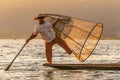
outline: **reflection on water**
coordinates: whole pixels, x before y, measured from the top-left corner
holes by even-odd
[[[4,71],[4,70],[20,49],[24,43],[25,40],[13,40],[1,39],[0,42],[0,80],[119,80],[120,72],[120,71],[114,70],[74,70],[63,70],[47,67],[41,65],[44,63],[46,63],[44,44],[45,43],[41,40],[34,40],[29,43],[20,54],[15,61],[8,72]],[[87,61],[83,62],[84,64],[87,63],[116,63],[120,64],[120,40],[101,40],[98,45],[97,47]],[[63,49],[56,45],[53,48],[53,63],[70,63],[74,64],[74,63],[78,64],[82,62],[80,62],[71,55],[70,56],[66,54],[66,53]]]

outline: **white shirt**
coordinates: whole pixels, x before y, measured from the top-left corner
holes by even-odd
[[[37,24],[34,28],[34,30],[33,34],[36,35],[39,33],[41,34],[43,40],[47,41],[45,42],[50,42],[55,39],[55,32],[53,30],[53,26],[50,22],[46,21],[44,23],[40,25],[41,24]]]

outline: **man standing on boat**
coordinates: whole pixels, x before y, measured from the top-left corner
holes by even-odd
[[[39,22],[39,24],[35,26],[34,31],[30,37],[26,40],[26,44],[27,43],[32,39],[33,39],[40,33],[43,40],[45,40],[45,44],[46,56],[48,64],[52,64],[52,47],[54,44],[58,44],[60,46],[65,50],[66,50],[66,51],[69,55],[72,54],[72,51],[65,42],[64,40],[57,36],[53,30],[54,27],[59,20],[58,18],[54,24],[53,24],[48,21],[45,21],[45,17],[47,17],[40,14],[38,17],[34,18],[34,20],[38,20]]]

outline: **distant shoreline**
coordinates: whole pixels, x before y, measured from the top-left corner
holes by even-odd
[[[120,40],[120,38],[101,38],[101,40]]]

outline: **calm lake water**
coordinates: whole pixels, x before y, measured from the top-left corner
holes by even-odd
[[[11,67],[9,71],[4,71],[4,70],[8,65],[20,49],[24,43],[25,40],[23,39],[16,40],[10,39],[0,39],[0,80],[120,80],[120,71],[118,70],[63,70],[47,67],[41,65],[44,63],[46,63],[45,51],[44,46],[44,41],[43,41],[40,39],[33,40],[28,44],[26,46],[17,58]],[[80,62],[72,55],[67,55],[65,51],[57,45],[56,44],[53,48],[53,63],[64,63],[69,64],[67,63],[76,64],[96,63],[113,63],[120,64],[120,40],[100,40],[99,44],[98,45],[90,57],[84,62]]]

